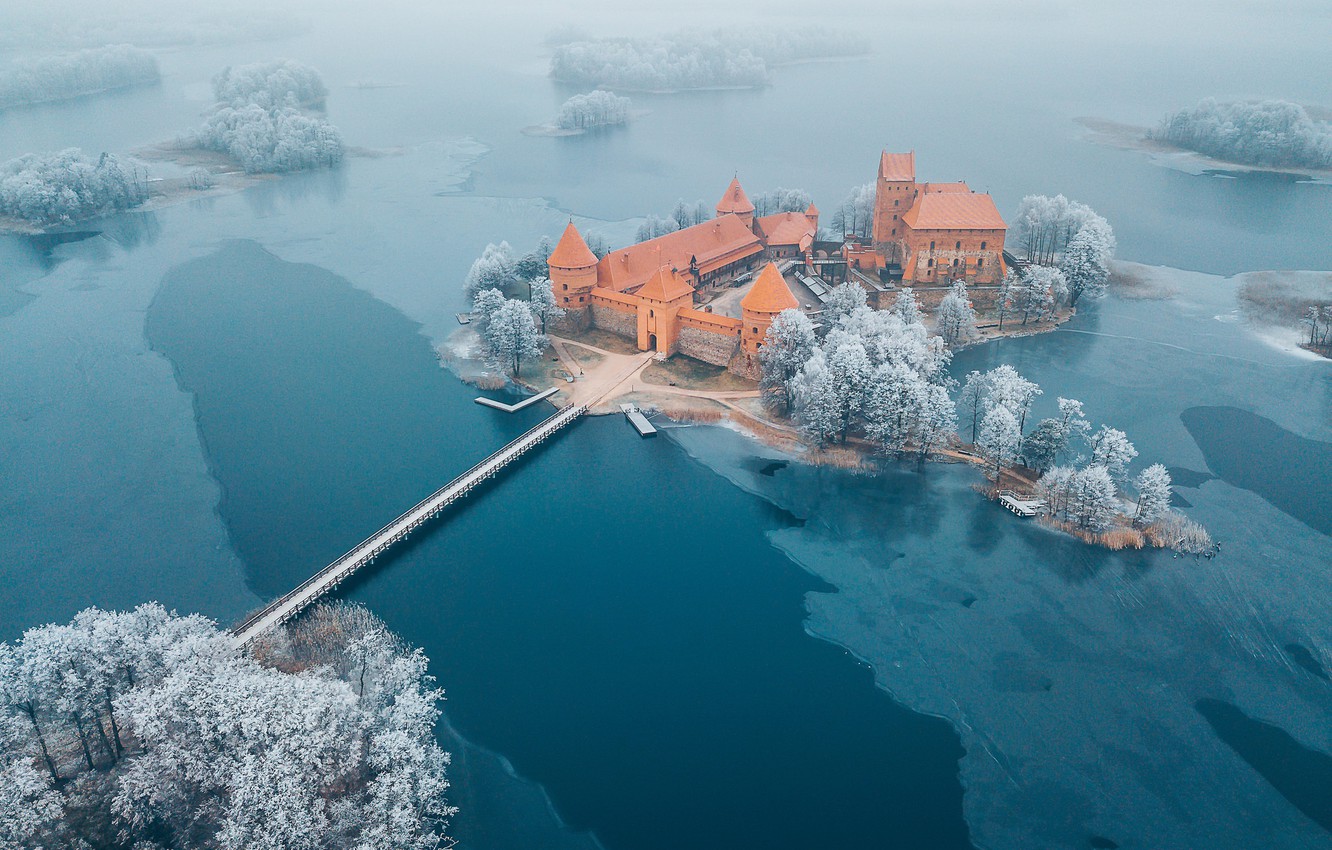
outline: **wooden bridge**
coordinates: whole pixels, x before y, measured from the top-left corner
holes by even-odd
[[[233,644],[238,650],[246,647],[263,633],[285,622],[316,601],[343,581],[477,486],[587,412],[587,406],[570,406],[563,408],[524,434],[498,450],[410,509],[287,594],[271,602],[233,630]]]

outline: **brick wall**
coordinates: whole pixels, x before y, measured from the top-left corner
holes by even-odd
[[[583,308],[566,310],[565,316],[560,319],[548,323],[548,328],[551,332],[562,335],[579,334],[589,329],[592,325],[591,307],[585,306]]]

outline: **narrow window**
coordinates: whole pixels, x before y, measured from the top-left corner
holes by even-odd
[[[929,258],[927,266],[929,268],[933,268],[934,264],[934,260]]]
[[[987,246],[987,242],[983,241],[982,241],[980,246],[981,250],[986,250]]]
[[[978,269],[982,267],[984,263],[984,259],[978,259],[977,262],[977,267]]]
[[[567,283],[566,283],[562,285],[563,292],[568,290],[568,286]]]
[[[955,243],[955,250],[960,250],[961,247],[960,240]]]
[[[935,250],[935,242],[931,240],[930,245],[930,249],[931,251]]]

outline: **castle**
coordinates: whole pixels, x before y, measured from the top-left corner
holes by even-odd
[[[597,257],[571,221],[547,261],[557,303],[566,310],[562,328],[576,333],[594,326],[635,340],[639,350],[684,355],[752,377],[758,374],[757,354],[769,326],[782,309],[802,309],[816,314],[829,288],[825,285],[840,274],[869,291],[871,306],[886,307],[883,296],[902,286],[945,287],[958,278],[978,285],[995,285],[1005,272],[1003,245],[1006,226],[989,195],[972,191],[965,183],[916,183],[914,154],[883,153],[880,163],[871,243],[849,237],[839,245],[818,241],[818,208],[759,217],[736,178],[716,206],[716,218]],[[759,264],[762,268],[739,303],[738,316],[714,312],[714,302],[730,286],[744,285]],[[793,274],[795,290],[778,267],[779,261]]]

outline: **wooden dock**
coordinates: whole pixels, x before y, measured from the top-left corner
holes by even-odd
[[[514,404],[508,404],[492,399],[484,397],[477,397],[474,401],[479,404],[508,413],[516,412],[552,396],[558,392],[558,388],[552,387]]]
[[[631,404],[621,404],[620,406],[622,411],[631,425],[636,429],[641,437],[652,437],[657,434],[657,430],[635,405]]]
[[[246,647],[262,634],[292,618],[416,529],[441,513],[445,508],[467,495],[471,490],[586,413],[587,406],[566,406],[524,434],[495,452],[407,511],[290,592],[271,602],[233,630],[233,646],[239,650]]]
[[[1011,490],[1000,490],[997,494],[998,500],[1002,506],[1021,517],[1033,517],[1042,514],[1047,506],[1046,502],[1033,494],[1024,494]]]

